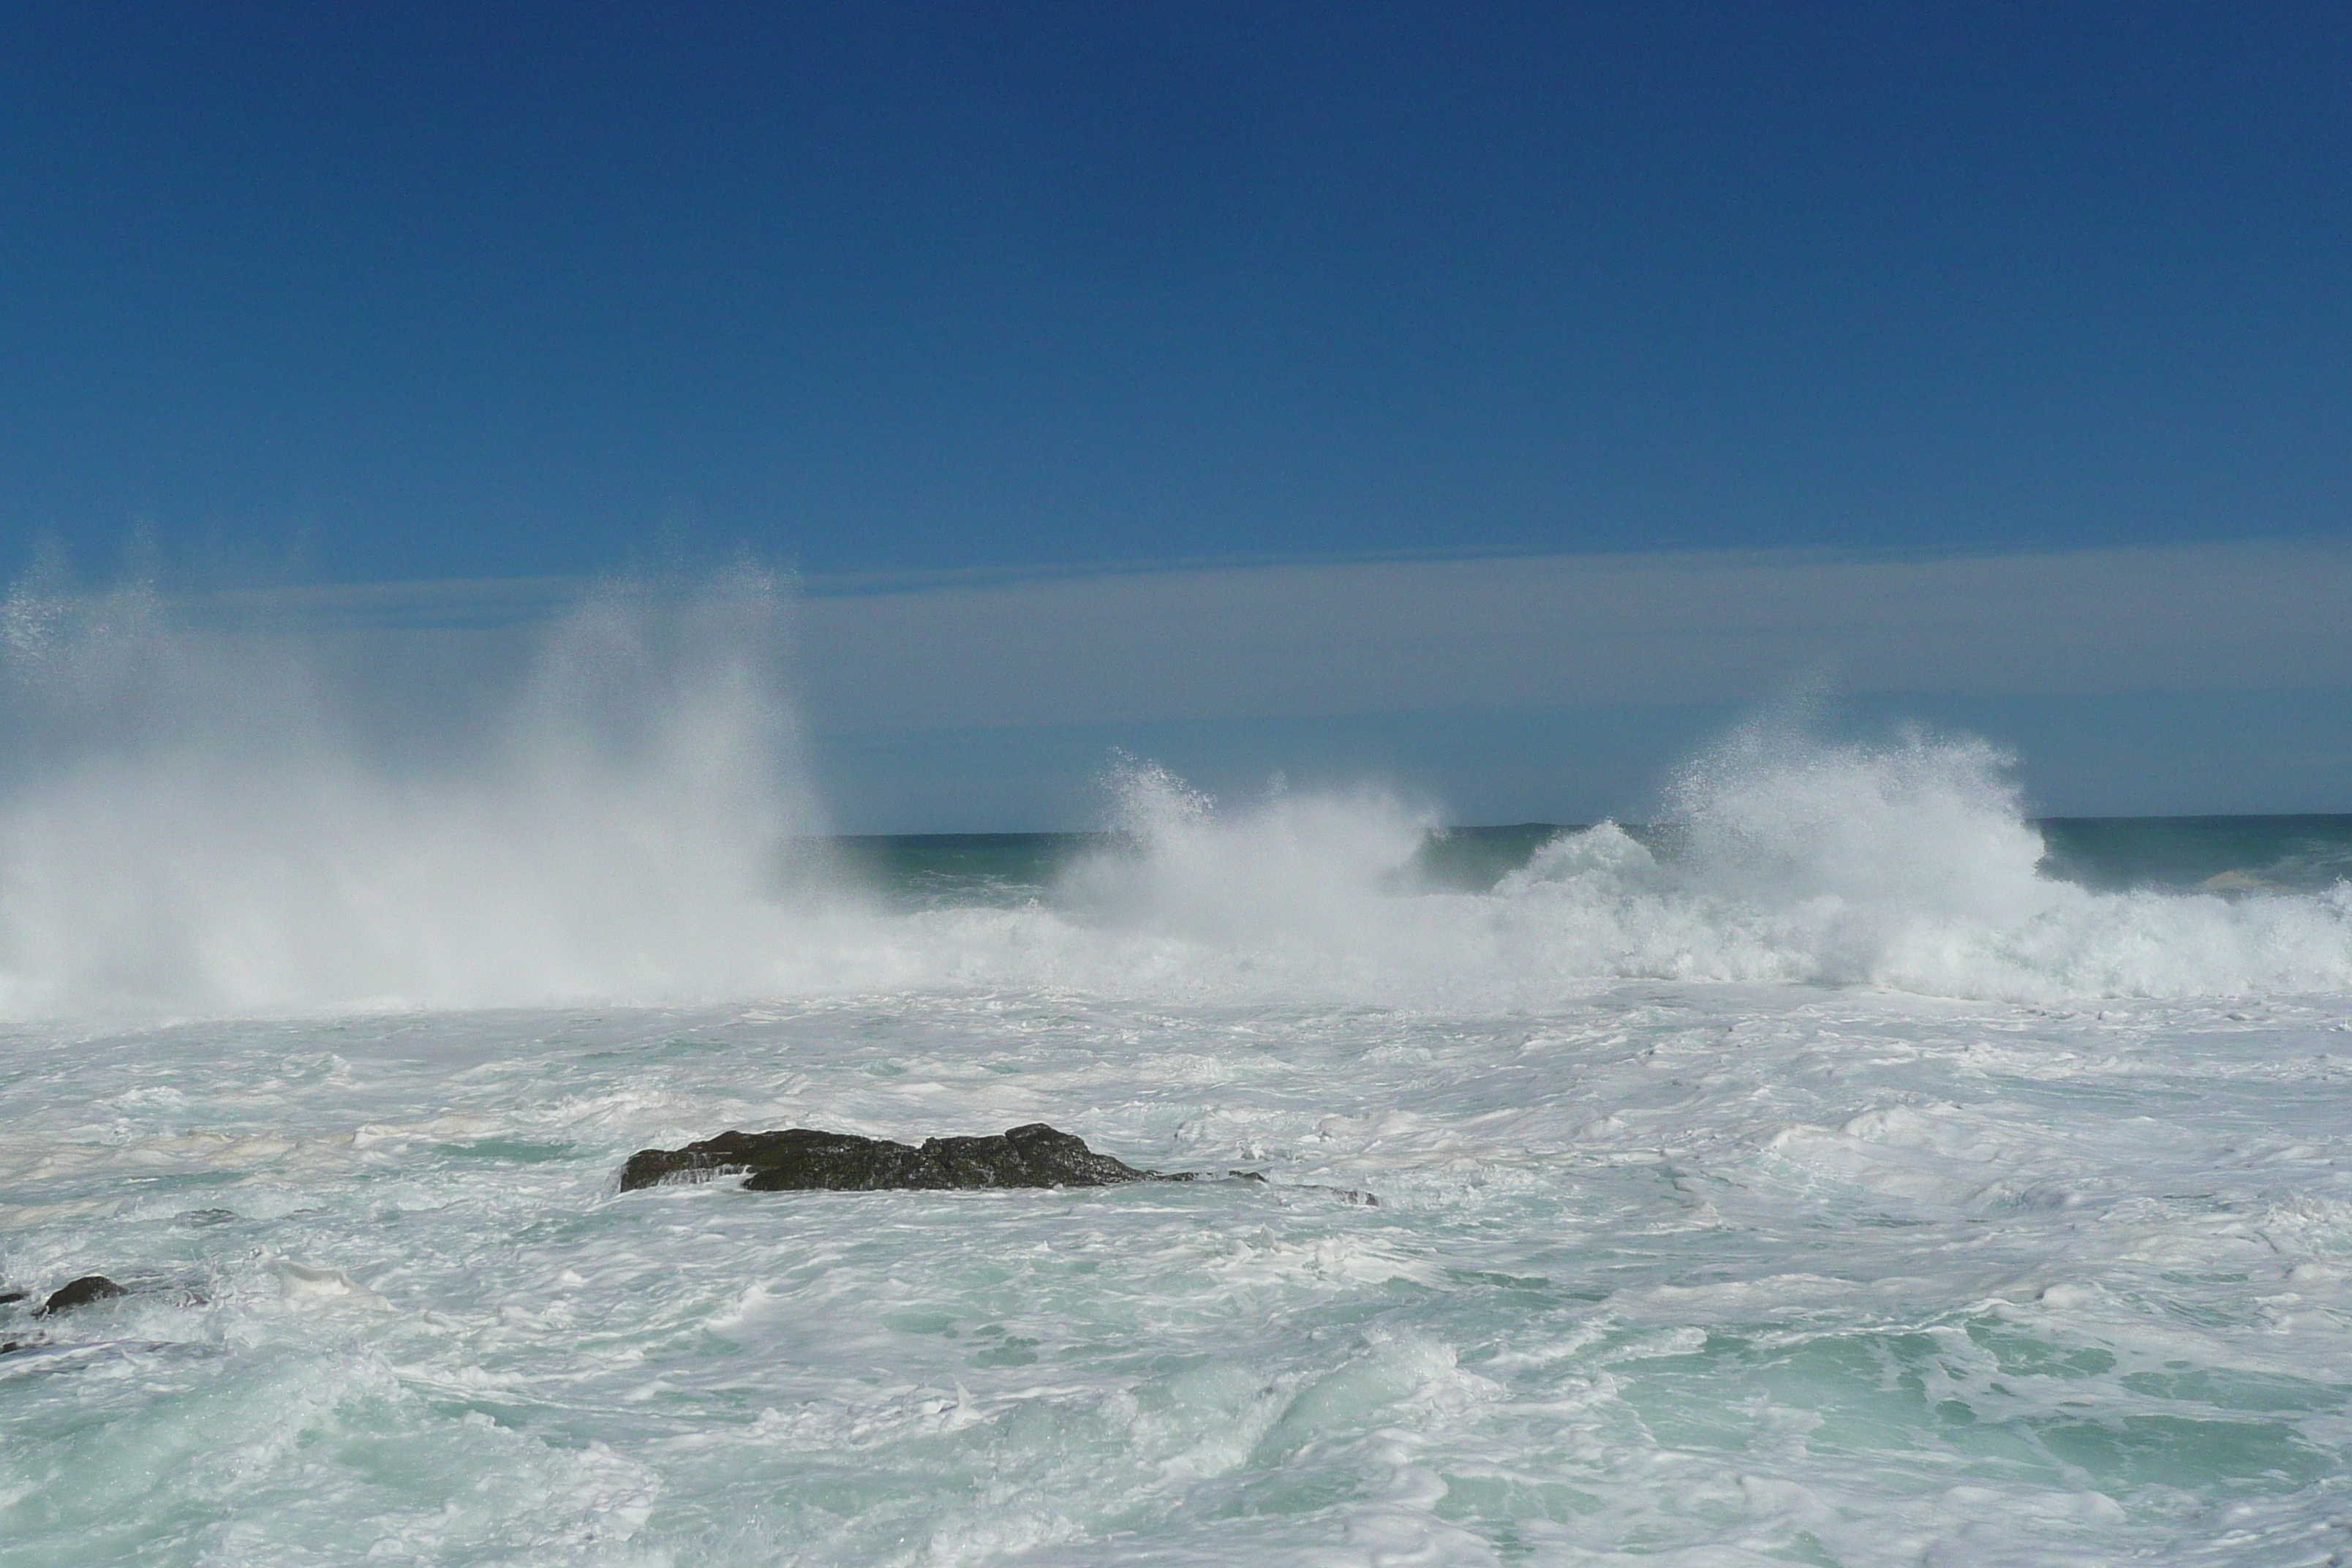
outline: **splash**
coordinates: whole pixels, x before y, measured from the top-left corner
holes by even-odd
[[[551,625],[404,660],[383,641],[336,648],[317,638],[184,626],[147,585],[85,597],[21,584],[5,608],[5,697],[10,747],[0,801],[0,1014],[235,1013],[363,1004],[467,1006],[594,997],[654,999],[741,992],[787,982],[800,931],[776,882],[777,845],[821,827],[782,678],[789,646],[789,601],[774,580],[748,570],[688,588],[625,583],[594,593]]]
[[[1277,784],[1261,800],[1230,812],[1159,765],[1123,755],[1106,779],[1113,799],[1111,820],[1125,847],[1083,860],[1064,879],[1064,905],[1083,917],[1205,943],[1272,950],[1299,947],[1328,951],[1376,941],[1391,900],[1384,896],[1440,820],[1433,808],[1416,808],[1381,790],[1296,795]]]
[[[1690,763],[1671,785],[1664,823],[1634,834],[1612,822],[1555,838],[1485,895],[1413,886],[1414,854],[1436,818],[1379,792],[1274,796],[1228,812],[1160,769],[1132,764],[1118,773],[1120,822],[1131,848],[1085,862],[1066,879],[1054,920],[1082,921],[1097,946],[1034,941],[1029,952],[1055,951],[1057,980],[1117,990],[1151,977],[1259,995],[1443,1006],[1546,1005],[1602,979],[1643,977],[1701,982],[1866,984],[1939,995],[2042,1001],[2067,997],[2222,995],[2334,990],[2352,984],[2352,888],[2242,897],[2163,892],[2098,893],[2045,874],[2043,837],[2025,815],[2011,756],[1980,741],[1908,729],[1884,743],[1832,743],[1796,722],[1748,725]]]
[[[1612,823],[1555,839],[1486,892],[1420,881],[1416,858],[1441,814],[1383,790],[1288,792],[1222,805],[1157,765],[1125,758],[1111,771],[1110,847],[1081,858],[1034,902],[893,910],[812,851],[825,827],[791,698],[792,600],[777,581],[742,571],[699,584],[614,584],[538,626],[402,643],[193,625],[148,587],[90,596],[20,584],[0,623],[0,1016],[214,1016],[382,1006],[463,1007],[990,988],[1475,1009],[1551,1005],[1612,978],[1863,984],[1969,997],[2237,994],[2330,990],[2352,984],[2352,889],[2238,895],[2093,891],[2049,876],[2009,757],[1980,742],[1912,731],[1874,744],[1828,742],[1796,722],[1755,723],[1693,761],[1666,793],[1662,826],[1634,833]]]
[[[1496,889],[1528,928],[1549,931],[1569,967],[1590,973],[1714,980],[1874,984],[1934,994],[2034,1000],[2071,995],[2185,995],[2333,989],[2352,983],[2352,889],[2234,900],[2163,892],[2096,893],[2042,874],[2043,838],[2024,815],[2009,755],[1979,741],[1907,731],[1889,744],[1829,744],[1797,729],[1751,726],[1687,766],[1670,793],[1672,821],[1648,846],[1612,823],[1553,842]]]

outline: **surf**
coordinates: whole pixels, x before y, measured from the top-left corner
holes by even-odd
[[[1442,804],[1392,788],[1282,789],[1221,803],[1148,759],[1115,758],[1104,773],[1104,818],[1024,888],[950,876],[912,903],[830,835],[793,688],[793,597],[787,579],[743,568],[698,579],[615,581],[495,638],[358,642],[191,619],[148,583],[83,595],[27,579],[7,599],[0,689],[0,1016],[172,1017],[604,1002],[656,1005],[903,989],[1065,986],[1103,995],[1286,999],[1475,1009],[1544,1005],[1605,979],[1864,985],[1972,999],[2276,994],[2352,984],[2352,887],[2095,888],[2064,877],[2028,809],[2016,759],[1979,739],[1909,728],[1881,739],[1832,739],[1801,714],[1759,717],[1676,769],[1645,824],[1563,831],[1483,885],[1432,874],[1431,847],[1447,830]]]

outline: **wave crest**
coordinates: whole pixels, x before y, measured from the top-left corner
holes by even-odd
[[[1553,841],[1495,889],[1528,924],[1548,929],[1568,968],[1596,973],[1718,980],[1873,984],[1936,994],[2037,1000],[2070,995],[2173,996],[2336,989],[2352,982],[2352,889],[2239,898],[2148,891],[2101,894],[2042,874],[2042,837],[2024,816],[2008,755],[1980,742],[1907,731],[1890,746],[1830,745],[1795,733],[1748,730],[1692,765],[1675,785],[1676,819],[1648,847],[1612,823]]]

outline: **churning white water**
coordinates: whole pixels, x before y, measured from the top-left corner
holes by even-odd
[[[2100,892],[2049,878],[2006,760],[1979,743],[1919,734],[1843,746],[1759,725],[1686,769],[1654,831],[1564,835],[1481,893],[1418,879],[1431,815],[1382,795],[1281,795],[1223,809],[1147,764],[1126,767],[1110,839],[1027,899],[896,900],[826,856],[789,703],[789,598],[751,574],[681,594],[625,587],[594,598],[519,653],[434,666],[174,621],[152,595],[11,601],[0,836],[0,1563],[2326,1563],[2350,1551],[2352,892]],[[806,1125],[910,1139],[1045,1120],[1139,1165],[1265,1172],[1269,1184],[960,1194],[746,1194],[727,1184],[617,1194],[624,1156],[729,1129]],[[94,1271],[131,1288],[122,1300],[35,1319],[43,1293]]]

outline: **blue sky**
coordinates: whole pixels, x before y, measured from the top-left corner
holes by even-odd
[[[0,564],[15,572],[47,537],[98,572],[138,527],[181,572],[325,584],[580,576],[743,551],[801,569],[819,594],[1143,564],[1777,551],[1821,560],[1994,558],[2252,541],[2334,546],[2352,530],[2352,14],[2334,5],[950,6],[479,5],[15,7],[0,69]],[[1223,769],[1377,765],[1507,814],[1622,809],[1671,747],[1751,697],[1748,681],[1599,699],[1568,669],[1548,697],[1500,664],[1381,710],[1289,682],[1286,710],[1228,673],[1222,696],[979,720],[829,718],[848,774],[946,769],[939,798],[868,826],[985,826],[1056,815],[1074,757],[1128,723]],[[2281,652],[2221,693],[2126,663],[2061,691],[1985,693],[1934,672],[1856,686],[2031,738],[2025,702],[2087,702],[2041,749],[2085,808],[2156,809],[2137,755],[2160,735],[2246,758],[2220,807],[2342,805],[2346,647]],[[1630,739],[1606,788],[1505,789],[1507,712],[1549,714],[1566,768],[1578,724]],[[1118,642],[1118,617],[1045,628],[1080,663]],[[2193,578],[2152,613],[2198,635]],[[999,773],[956,794],[953,759],[986,752]],[[2254,734],[2255,694],[2303,715]],[[961,797],[996,818],[949,821]]]

